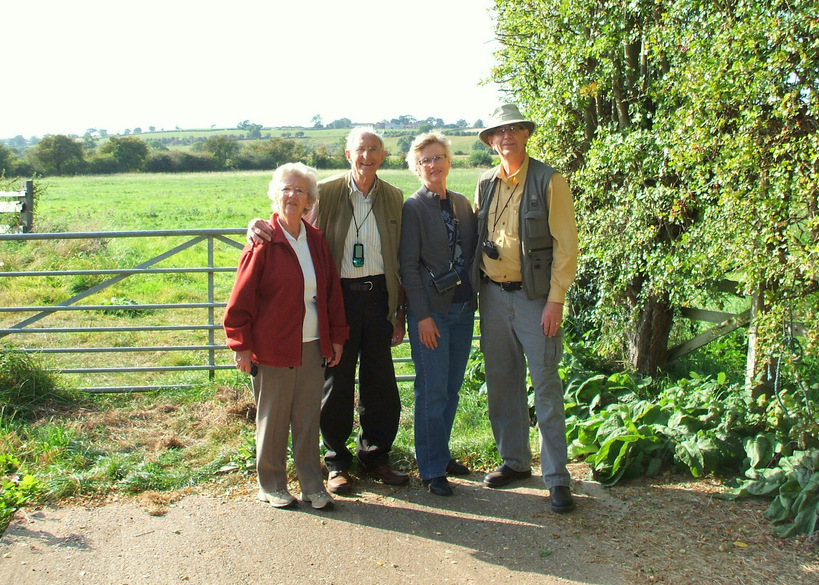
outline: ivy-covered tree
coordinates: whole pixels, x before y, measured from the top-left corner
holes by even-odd
[[[771,0],[749,3],[717,2],[704,11],[697,1],[687,0],[670,5],[663,44],[676,43],[686,55],[668,75],[668,96],[678,105],[675,116],[667,118],[667,132],[679,141],[669,151],[682,177],[680,202],[700,201],[703,218],[684,240],[700,263],[709,263],[739,282],[742,290],[754,298],[748,377],[767,377],[767,361],[799,359],[802,351],[793,345],[794,323],[802,323],[807,350],[814,354],[819,346],[819,101],[819,20],[815,2]]]
[[[708,293],[724,276],[740,281],[745,292],[760,292],[755,334],[766,341],[759,346],[766,355],[778,345],[789,316],[805,324],[809,343],[817,343],[817,159],[817,85],[819,78],[819,27],[814,2],[761,0],[753,3],[684,1],[665,4],[644,0],[625,3],[608,0],[535,0],[523,2],[496,0],[497,35],[501,45],[494,77],[539,125],[531,143],[532,153],[566,172],[574,191],[582,247],[578,283],[572,299],[573,320],[583,332],[594,330],[598,350],[617,356],[619,351],[639,372],[653,374],[664,367],[676,309]]]

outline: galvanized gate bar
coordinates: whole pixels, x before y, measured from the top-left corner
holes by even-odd
[[[185,237],[190,239],[134,267],[117,269],[27,271],[0,272],[0,277],[72,276],[81,275],[114,275],[104,281],[58,304],[49,306],[30,306],[0,307],[0,313],[38,312],[10,327],[0,328],[0,338],[14,334],[91,333],[131,331],[140,332],[185,331],[204,331],[208,337],[207,343],[199,345],[188,344],[175,346],[75,347],[26,348],[26,351],[47,354],[193,351],[204,351],[208,353],[207,365],[76,367],[60,369],[58,373],[81,374],[149,372],[207,371],[212,378],[216,370],[233,370],[234,365],[216,365],[216,352],[228,350],[227,345],[216,344],[216,329],[222,330],[222,325],[215,322],[215,309],[226,307],[226,302],[216,302],[214,277],[216,273],[235,272],[235,267],[214,267],[214,239],[240,250],[245,245],[227,236],[245,234],[245,229],[229,228],[225,229],[205,229],[29,234],[0,234],[0,241],[91,239],[162,237]],[[102,305],[78,305],[77,302],[133,275],[162,274],[168,273],[203,273],[207,275],[207,302],[193,303]],[[63,327],[41,328],[27,326],[49,315],[67,311],[137,311],[167,309],[207,309],[208,315],[207,324],[97,327]],[[152,266],[206,240],[207,242],[207,267],[156,268]],[[189,385],[164,384],[152,386],[96,386],[81,388],[86,391],[95,393],[144,391],[185,387]]]

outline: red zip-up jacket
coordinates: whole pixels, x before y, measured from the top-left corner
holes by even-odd
[[[245,246],[240,259],[235,282],[226,310],[223,324],[229,348],[235,351],[252,350],[254,363],[276,367],[293,367],[302,365],[302,326],[305,313],[304,298],[304,279],[298,259],[274,213],[270,223],[274,230],[271,242]],[[339,277],[325,238],[318,229],[303,221],[316,275],[319,334],[322,355],[329,359],[333,356],[333,343],[343,344],[349,337]]]

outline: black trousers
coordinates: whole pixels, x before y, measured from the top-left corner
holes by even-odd
[[[322,439],[326,448],[325,463],[329,470],[345,470],[351,467],[353,456],[347,445],[354,423],[356,366],[358,365],[359,384],[358,411],[361,430],[356,440],[357,457],[364,467],[375,467],[389,463],[388,456],[397,432],[401,408],[391,351],[392,325],[388,319],[388,298],[384,275],[357,279],[341,279],[347,321],[350,327],[350,339],[345,343],[340,364],[326,370],[320,423]]]

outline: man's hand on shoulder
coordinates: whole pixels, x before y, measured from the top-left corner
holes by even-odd
[[[271,241],[273,232],[272,227],[268,221],[261,218],[255,218],[250,221],[246,236],[249,244],[260,244],[266,241]]]

